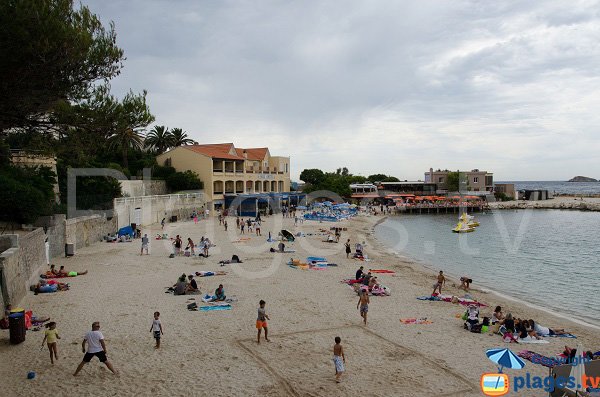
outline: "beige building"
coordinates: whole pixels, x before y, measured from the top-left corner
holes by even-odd
[[[477,169],[473,169],[473,170],[465,172],[467,178],[468,188],[469,191],[478,192],[493,191],[494,187],[493,178],[493,174],[486,171],[481,171]],[[437,190],[448,190],[448,174],[453,171],[445,170],[439,170],[435,171],[431,167],[429,171],[425,173],[425,183],[433,183],[437,184]]]
[[[33,168],[42,167],[48,167],[57,176],[56,157],[46,155],[41,153],[36,153],[31,151],[17,150],[11,150],[11,161],[15,166],[22,167],[29,167]],[[56,177],[56,183],[54,184],[55,202],[60,203],[60,198],[58,182],[58,177]]]
[[[223,144],[213,144],[180,146],[158,156],[157,161],[159,165],[173,166],[177,171],[190,170],[198,174],[204,185],[204,193],[210,209],[217,209],[222,208],[224,201],[224,194],[240,194],[282,192],[290,192],[290,158],[281,156],[271,156],[268,148],[250,148],[244,149],[236,148],[232,142]]]

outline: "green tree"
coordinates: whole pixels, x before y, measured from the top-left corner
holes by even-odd
[[[188,137],[187,133],[180,128],[173,128],[172,130],[171,128],[172,140],[172,146],[175,147],[189,145],[196,143],[192,139]]]
[[[192,171],[188,170],[183,172],[176,172],[168,176],[166,179],[167,186],[173,191],[190,190],[197,190],[203,188],[203,184],[196,173]]]
[[[173,133],[164,126],[155,126],[148,134],[145,139],[145,145],[154,149],[158,155],[163,153],[171,147],[175,146]]]
[[[459,183],[460,177],[459,172],[449,172],[447,175],[447,190],[450,192],[458,192],[459,190]]]
[[[388,176],[384,174],[372,174],[374,175],[369,175],[367,178],[368,181],[373,182],[381,182],[387,178],[388,178]]]
[[[301,172],[300,176],[300,180],[304,181],[305,183],[313,185],[317,185],[322,182],[325,178],[325,176],[324,172],[318,169],[306,169]]]
[[[121,150],[123,163],[122,164],[125,168],[129,168],[128,157],[129,148],[140,149],[144,147],[144,140],[143,131],[147,125],[154,121],[154,117],[150,112],[146,102],[147,91],[140,95],[136,95],[130,91],[120,103],[113,97],[109,95],[106,99],[110,105],[114,106],[114,111],[111,115],[114,121],[113,127],[111,130],[111,134],[108,139],[112,147],[117,147]]]
[[[9,128],[32,126],[42,127],[53,123],[48,116],[60,103],[87,98],[97,85],[104,84],[120,73],[124,56],[123,50],[116,45],[116,34],[112,23],[107,30],[96,16],[86,7],[80,5],[75,11],[72,0],[5,0],[0,2],[0,46],[2,53],[0,62],[0,132]]]
[[[0,220],[5,221],[12,221],[22,223],[32,223],[40,216],[51,214],[55,196],[53,188],[56,181],[56,175],[47,167],[17,167],[9,165],[0,168],[0,202]]]

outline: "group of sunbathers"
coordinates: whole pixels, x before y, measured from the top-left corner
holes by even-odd
[[[173,287],[169,288],[168,292],[172,291],[175,295],[198,294],[200,293],[200,290],[195,279],[193,274],[188,275],[186,280],[186,275],[182,274],[179,278],[177,282]],[[215,291],[215,301],[224,301],[226,297],[223,285],[221,283]]]
[[[464,316],[465,320],[465,328],[473,332],[482,332],[484,326],[491,326],[491,331],[500,334],[506,342],[525,343],[543,339],[541,337],[550,336],[563,335],[568,333],[563,329],[544,327],[532,319],[528,319],[513,318],[511,313],[504,315],[501,306],[496,307],[491,317],[484,317],[480,324],[479,313],[479,307],[476,305],[469,305]]]
[[[72,277],[80,275],[84,275],[88,272],[87,270],[83,272],[75,272],[73,271],[69,272],[65,270],[64,266],[59,266],[61,267],[57,270],[55,266],[54,264],[50,265],[50,269],[44,274],[40,275],[40,278],[55,278]]]
[[[353,286],[355,291],[358,295],[362,291],[366,291],[374,295],[380,295],[384,294],[385,287],[379,284],[379,281],[377,277],[372,275],[371,270],[364,274],[364,266],[360,266],[360,268],[356,271],[355,275],[355,279],[347,282]]]

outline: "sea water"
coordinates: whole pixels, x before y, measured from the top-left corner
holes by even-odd
[[[515,190],[547,190],[551,193],[556,194],[587,195],[600,195],[600,182],[576,182],[554,181],[512,181],[508,182],[495,182],[498,183],[511,183],[515,185]]]
[[[596,325],[600,325],[600,213],[562,210],[536,210],[498,210],[484,214],[474,214],[480,225],[473,233],[456,234],[451,231],[458,221],[458,215],[404,215],[391,217],[376,227],[376,237],[385,245],[399,253],[437,271],[441,270],[457,278],[464,275],[473,279],[473,286],[492,290],[517,299],[525,303],[536,305]],[[424,285],[424,294],[430,294],[431,285]],[[561,324],[543,324],[556,327]],[[518,313],[526,318],[528,313]]]

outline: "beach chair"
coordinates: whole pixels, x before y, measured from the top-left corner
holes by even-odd
[[[581,397],[590,396],[597,397],[600,393],[594,392],[590,393],[578,391],[564,387],[562,388],[556,387],[554,391],[549,393],[549,397]],[[550,376],[555,378],[562,377],[566,379],[572,374],[573,364],[568,364],[566,365],[561,365],[550,369]],[[596,377],[597,380],[600,376],[600,360],[595,360],[582,364],[578,364],[584,366],[584,373],[589,377]]]

